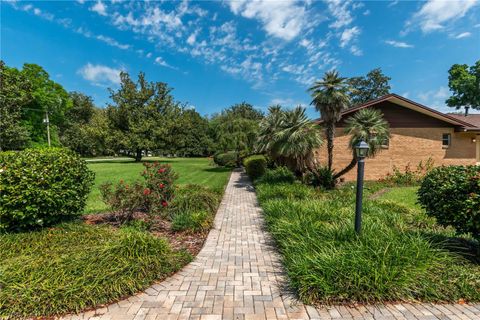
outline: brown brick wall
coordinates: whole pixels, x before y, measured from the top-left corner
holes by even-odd
[[[370,180],[377,180],[382,178],[392,171],[393,165],[403,170],[409,164],[414,170],[419,162],[428,160],[428,158],[432,158],[435,166],[442,165],[451,165],[456,164],[467,165],[476,163],[476,144],[471,141],[475,134],[454,132],[454,128],[390,128],[391,135],[389,148],[381,151],[373,158],[366,159],[365,172],[365,179]],[[345,135],[342,128],[337,128],[337,137],[335,138],[334,157],[334,169],[337,171],[346,166],[352,159],[352,152],[348,147],[350,136]],[[317,157],[321,164],[326,164],[327,160],[326,141],[324,145],[321,149],[316,151]],[[446,149],[442,148],[442,133],[451,133],[452,141],[450,147]],[[356,180],[356,167],[344,176],[346,181],[352,180]]]

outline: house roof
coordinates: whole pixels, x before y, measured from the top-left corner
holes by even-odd
[[[470,123],[472,127],[475,127],[480,128],[480,114],[470,114],[466,116],[463,114],[455,114],[449,113],[448,115],[464,122]]]
[[[480,130],[480,123],[474,122],[470,122],[470,116],[466,117],[457,117],[451,114],[446,114],[401,96],[393,93],[391,93],[357,106],[348,109],[342,112],[341,115],[343,117],[350,114],[354,113],[359,110],[367,108],[378,104],[385,101],[389,101],[402,106],[424,114],[433,117],[451,124],[466,130]],[[321,117],[314,122],[320,123],[322,122]],[[478,119],[480,122],[480,117]]]

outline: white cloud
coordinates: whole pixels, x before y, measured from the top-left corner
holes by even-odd
[[[114,39],[107,36],[101,35],[99,35],[95,38],[110,45],[121,49],[124,50],[128,49],[132,46],[126,44],[122,44],[117,41]]]
[[[354,27],[345,29],[342,33],[340,39],[340,47],[344,47],[347,45],[359,35],[360,35],[361,31],[357,26]]]
[[[357,56],[359,56],[363,55],[363,51],[355,45],[353,45],[350,47],[350,51],[353,55]]]
[[[390,45],[394,47],[401,48],[413,48],[414,46],[405,42],[392,40],[386,40],[385,43]]]
[[[166,62],[163,58],[158,56],[158,57],[155,58],[155,63],[161,66],[169,68],[176,70],[177,70],[177,68],[172,66]]]
[[[420,101],[421,102],[428,106],[444,112],[451,110],[446,106],[445,101],[450,95],[450,90],[446,87],[442,86],[437,89],[418,93],[417,96]]]
[[[329,25],[331,28],[338,29],[347,26],[353,22],[352,14],[349,9],[351,2],[350,0],[345,1],[339,0],[328,0],[328,8],[330,12],[335,19],[336,20]]]
[[[470,37],[472,34],[469,32],[465,32],[461,33],[455,36],[455,39],[460,39]]]
[[[107,15],[106,11],[107,7],[102,1],[97,1],[91,8],[90,6],[90,10],[95,12],[99,14],[100,15],[105,16]]]
[[[95,65],[88,63],[84,66],[78,70],[78,75],[79,74],[86,80],[90,82],[95,85],[103,86],[111,84],[120,84],[120,75],[121,69],[112,68],[107,66],[98,64],[99,65]]]
[[[407,27],[418,25],[422,31],[422,32],[427,33],[438,30],[443,29],[447,23],[452,22],[463,17],[469,10],[479,3],[477,0],[448,1],[442,0],[429,0],[422,6],[418,12],[413,15],[412,19],[407,22]]]
[[[306,9],[303,3],[292,0],[277,1],[261,0],[256,1],[240,0],[229,2],[230,9],[234,14],[243,16],[244,18],[256,19],[262,22],[264,30],[270,35],[289,41],[293,39],[299,35],[305,25],[304,23],[307,19]]]

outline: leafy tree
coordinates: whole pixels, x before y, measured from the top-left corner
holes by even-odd
[[[257,152],[266,153],[279,165],[283,165],[287,166],[293,171],[300,175],[307,169],[313,167],[314,163],[314,156],[313,151],[322,145],[322,138],[321,133],[317,126],[309,119],[305,113],[305,108],[299,107],[292,110],[284,110],[279,106],[274,106],[269,108],[269,114],[261,121],[257,146]]]
[[[350,98],[352,105],[356,105],[361,104],[380,97],[385,95],[389,93],[391,88],[389,84],[391,78],[383,74],[381,68],[377,68],[368,72],[366,76],[357,77],[353,77],[348,79],[348,83],[351,88]]]
[[[373,157],[381,150],[381,146],[388,140],[390,135],[388,122],[384,118],[382,112],[378,110],[369,108],[365,108],[358,111],[346,120],[346,124],[345,133],[351,135],[349,146],[353,154],[352,161],[343,169],[333,176],[334,180],[345,174],[355,167],[358,161],[354,148],[362,140],[366,142],[369,146],[367,157]]]
[[[321,80],[315,82],[313,86],[309,90],[311,93],[313,99],[311,103],[315,106],[316,110],[320,112],[325,128],[325,133],[327,140],[328,162],[328,169],[331,170],[333,161],[333,154],[335,131],[335,125],[340,119],[342,111],[348,108],[350,102],[349,93],[349,86],[346,78],[340,77],[338,71],[328,71]]]
[[[211,122],[211,131],[218,151],[225,152],[231,150],[237,151],[239,154],[246,155],[252,153],[257,136],[259,122],[263,117],[263,113],[257,110],[250,104],[243,102],[222,111],[222,113],[214,116]]]
[[[50,125],[50,130],[52,145],[60,145],[59,136],[59,128],[64,124],[65,118],[65,112],[70,108],[71,104],[68,94],[61,85],[50,79],[49,74],[41,67],[35,64],[24,64],[23,68],[20,72],[25,78],[30,86],[30,94],[32,98],[28,103],[23,106],[22,125],[30,132],[31,146],[40,145],[45,145],[47,141],[47,136],[45,126],[43,122],[47,111],[49,115]]]
[[[22,113],[22,108],[32,100],[30,85],[24,75],[16,69],[7,67],[2,60],[0,62],[0,150],[19,150],[25,148],[29,139],[29,134],[26,128],[21,125]]]
[[[114,103],[108,106],[107,111],[110,127],[112,130],[112,138],[115,143],[115,149],[134,156],[135,161],[140,161],[144,151],[156,149],[159,145],[158,141],[163,141],[169,125],[165,123],[167,111],[177,105],[174,101],[173,97],[170,93],[172,89],[165,83],[161,82],[147,82],[144,73],[140,73],[136,82],[132,81],[128,73],[121,72],[120,76],[121,80],[120,88],[116,91],[111,90],[111,98]]]
[[[450,90],[454,94],[446,100],[447,106],[459,109],[462,107],[471,107],[480,110],[480,59],[474,65],[470,66],[466,65],[454,64],[449,71],[449,83],[448,83]]]

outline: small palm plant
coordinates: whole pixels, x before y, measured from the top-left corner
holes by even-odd
[[[260,130],[259,137],[257,141],[257,152],[266,153],[278,164],[287,166],[298,174],[302,174],[305,170],[314,166],[314,156],[313,151],[321,146],[322,142],[321,134],[316,125],[309,119],[305,113],[305,108],[299,107],[292,110],[282,110],[280,106],[269,107],[269,112],[268,116],[264,118],[260,124]]]
[[[339,76],[338,71],[328,71],[321,80],[315,82],[313,86],[308,90],[311,92],[312,100],[311,104],[315,106],[316,110],[320,112],[325,128],[325,133],[327,141],[328,161],[328,167],[331,171],[333,160],[333,154],[335,131],[335,124],[340,120],[342,111],[348,108],[350,104],[349,91],[350,90],[347,79]]]
[[[383,118],[383,114],[380,110],[366,108],[358,111],[352,116],[346,120],[346,124],[345,133],[351,135],[349,146],[353,154],[352,161],[343,169],[333,176],[337,179],[354,168],[358,161],[354,151],[355,146],[362,140],[366,142],[370,147],[368,152],[367,157],[374,157],[381,149],[381,148],[390,137],[388,122]]]

